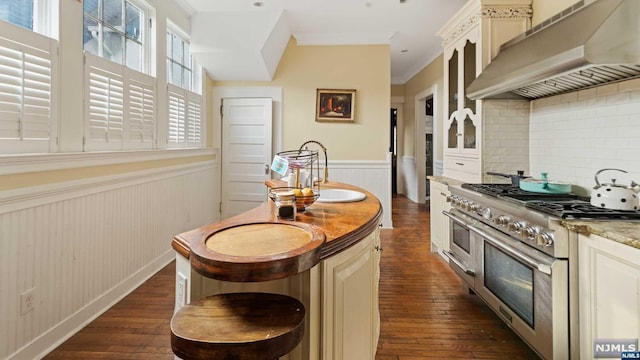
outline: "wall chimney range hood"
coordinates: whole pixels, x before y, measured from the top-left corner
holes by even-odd
[[[532,99],[564,93],[608,83],[640,77],[640,0],[583,0],[501,46],[500,52],[472,83],[466,89],[467,96],[472,99]]]

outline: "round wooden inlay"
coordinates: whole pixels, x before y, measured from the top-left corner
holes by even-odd
[[[207,239],[206,245],[209,250],[222,254],[242,257],[247,256],[251,257],[256,256],[267,256],[289,252],[303,247],[312,241],[312,234],[306,230],[295,226],[284,224],[250,224],[231,228],[215,233]]]
[[[325,233],[316,226],[299,222],[287,221],[240,224],[230,224],[217,227],[209,230],[209,234],[200,242],[191,243],[190,261],[192,269],[205,276],[223,281],[250,282],[276,280],[303,272],[311,268],[319,261],[321,247],[326,239]]]

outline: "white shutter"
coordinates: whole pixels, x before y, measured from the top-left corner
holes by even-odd
[[[147,75],[137,72],[133,72],[128,79],[128,121],[128,149],[152,149],[155,136],[155,79]]]
[[[168,131],[168,141],[169,147],[183,147],[186,141],[186,105],[185,90],[172,84],[168,84],[168,104],[169,108]]]
[[[85,54],[86,58],[85,73],[85,83],[86,89],[85,98],[88,103],[85,107],[85,151],[100,150],[121,150],[123,146],[124,104],[124,80],[122,74],[117,73],[122,70],[118,65],[89,54]]]
[[[168,128],[168,147],[202,147],[202,96],[179,87],[172,84],[168,84],[168,111],[169,115]]]
[[[155,78],[109,61],[89,53],[85,53],[85,142],[84,151],[107,150],[152,149],[155,141],[156,107]]]
[[[202,96],[191,92],[187,92],[187,136],[186,141],[188,146],[193,147],[199,147],[201,144],[201,108]]]
[[[23,42],[17,42],[0,36],[0,153],[48,152],[55,149],[55,134],[56,118],[54,108],[54,75],[57,65],[57,41],[29,31],[1,24],[0,29],[6,34],[10,33]]]

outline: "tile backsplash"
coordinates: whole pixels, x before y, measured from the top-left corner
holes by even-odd
[[[574,192],[588,195],[595,184],[593,175],[601,168],[616,168],[625,170],[630,173],[606,172],[601,175],[601,181],[610,182],[612,177],[617,178],[617,183],[629,184],[632,179],[640,183],[640,79],[625,81],[547,98],[538,99],[531,102],[530,128],[529,137],[530,173],[537,177],[544,171],[549,172],[549,179],[567,182],[574,185]]]

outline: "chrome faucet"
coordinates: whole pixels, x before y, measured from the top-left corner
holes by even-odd
[[[322,148],[324,154],[325,160],[324,172],[323,183],[327,183],[328,181],[328,163],[327,150],[325,146],[319,142],[314,140],[310,140],[305,142],[300,146],[299,151],[303,150],[307,144],[312,143],[316,144]]]

